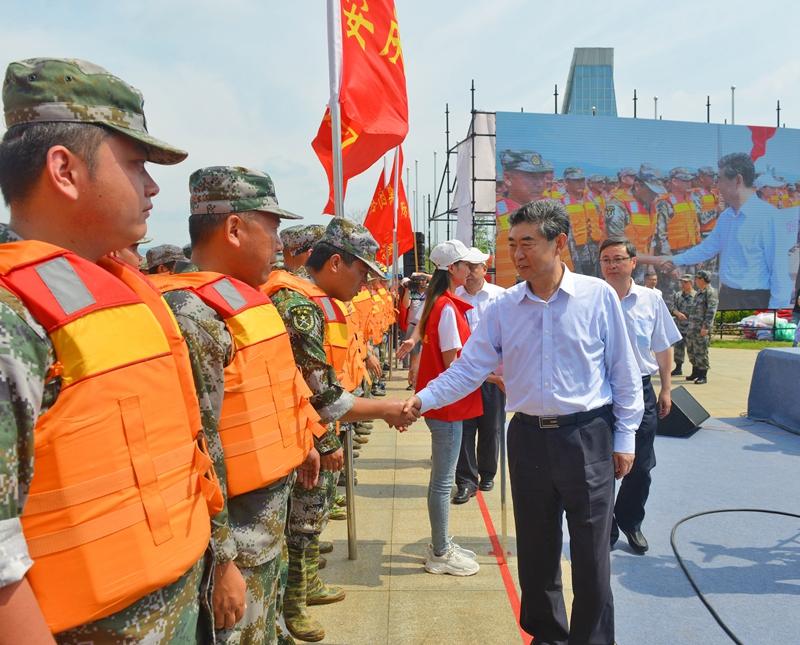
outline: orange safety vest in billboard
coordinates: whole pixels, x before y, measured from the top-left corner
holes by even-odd
[[[598,243],[602,241],[604,228],[601,224],[597,207],[593,201],[586,199],[577,200],[566,193],[561,199],[570,219],[570,224],[575,242],[579,247],[585,245],[589,239]]]
[[[719,212],[719,195],[714,191],[707,191],[704,189],[700,189],[699,194],[702,213],[715,213],[715,216],[700,225],[700,232],[704,234],[710,233],[716,225],[717,219]]]
[[[210,517],[222,509],[222,495],[203,441],[197,398],[185,343],[170,311],[155,287],[137,272],[117,261],[105,257],[96,264],[58,247],[34,240],[0,244],[0,281],[19,298],[48,333],[57,359],[50,372],[61,377],[61,389],[53,406],[38,418],[34,430],[34,474],[21,521],[33,565],[26,575],[49,627],[53,634],[112,615],[150,593],[176,581],[202,557],[210,538]]]
[[[646,206],[636,199],[632,197],[625,191],[619,191],[616,198],[623,204],[629,213],[630,219],[628,224],[625,229],[625,235],[634,245],[638,253],[645,254],[651,254],[651,244],[656,228],[657,217]]]
[[[285,270],[273,270],[270,274],[268,281],[259,289],[270,297],[280,289],[286,288],[299,293],[315,303],[322,312],[325,326],[323,346],[329,363],[333,366],[341,385],[347,389],[350,384],[342,381],[340,377],[345,375],[344,368],[347,360],[348,340],[348,331],[344,314],[330,297],[321,289],[309,280],[297,276]]]
[[[698,217],[697,211],[694,203],[688,194],[684,201],[679,201],[677,197],[671,193],[664,198],[672,205],[673,213],[667,224],[667,237],[670,248],[673,253],[696,245],[700,240]]]
[[[196,272],[152,277],[163,293],[178,290],[189,290],[221,316],[233,341],[234,357],[224,369],[224,395],[218,427],[226,467],[228,496],[233,497],[265,487],[287,476],[304,461],[313,444],[312,434],[321,437],[327,429],[319,423],[320,418],[308,400],[311,392],[295,364],[289,337],[281,317],[267,296],[239,280],[214,272]]]

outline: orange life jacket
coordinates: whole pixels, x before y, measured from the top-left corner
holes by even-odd
[[[362,336],[365,342],[371,338],[371,322],[373,306],[371,294],[365,286],[359,292],[351,301],[358,313],[359,319],[359,324],[362,332]]]
[[[222,496],[202,441],[200,416],[186,346],[171,312],[156,289],[141,274],[108,257],[95,264],[58,247],[34,240],[0,244],[0,281],[19,297],[49,335],[57,360],[50,373],[61,375],[61,389],[53,406],[38,418],[34,431],[34,474],[21,519],[30,555],[35,561],[27,576],[49,628],[55,633],[117,613],[151,592],[174,582],[200,559],[210,540],[210,517],[222,508]]]
[[[388,327],[395,322],[394,300],[390,292],[385,287],[381,287],[377,290],[383,300],[385,316],[385,323],[388,329]]]
[[[653,212],[638,200],[625,191],[618,191],[616,195],[617,200],[623,203],[629,214],[630,220],[625,229],[625,235],[634,245],[638,253],[651,254],[651,244],[656,228],[657,218]]]
[[[670,249],[674,252],[694,246],[700,241],[700,237],[697,211],[694,203],[688,194],[684,201],[679,201],[672,193],[665,198],[672,205],[673,215],[669,220],[667,226],[667,237]]]
[[[343,302],[335,299],[335,302],[344,314],[347,327],[348,341],[348,349],[343,372],[345,377],[344,381],[340,379],[340,383],[348,385],[347,389],[351,392],[361,385],[366,373],[365,361],[366,357],[366,346],[359,328],[358,313],[352,302]]]
[[[565,207],[570,219],[570,224],[572,232],[576,245],[581,246],[585,245],[589,239],[595,242],[600,242],[603,238],[603,228],[601,225],[596,205],[589,199],[577,200],[568,194],[563,196],[561,200]]]
[[[350,384],[346,378],[345,369],[348,346],[348,333],[346,320],[342,311],[326,293],[312,282],[283,270],[273,270],[270,274],[268,281],[259,288],[270,297],[280,289],[286,288],[299,293],[315,303],[322,312],[325,323],[324,339],[323,344],[329,364],[333,366],[341,385],[347,389]],[[338,377],[345,376],[344,382]]]
[[[714,191],[708,191],[704,189],[700,189],[699,193],[700,199],[701,209],[703,213],[714,213],[714,217],[705,222],[700,225],[700,232],[705,234],[710,233],[716,225],[719,208],[719,195]]]
[[[295,364],[288,333],[278,312],[267,296],[239,280],[214,272],[154,275],[154,281],[162,292],[185,290],[192,292],[221,316],[232,338],[235,354],[224,370],[225,391],[218,427],[224,454],[229,498],[265,487],[286,476],[304,461],[313,444],[312,435],[321,436],[326,430],[319,422],[320,418],[308,400],[311,392]]]
[[[378,293],[371,294],[373,316],[371,320],[372,325],[371,330],[371,339],[374,345],[378,345],[382,342],[384,332],[387,328],[384,308],[384,301]]]

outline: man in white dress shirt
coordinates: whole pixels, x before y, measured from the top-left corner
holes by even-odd
[[[601,269],[605,279],[614,289],[620,299],[630,340],[642,378],[644,415],[635,437],[635,460],[630,473],[622,480],[615,504],[610,543],[614,545],[621,529],[635,553],[642,555],[650,548],[641,528],[651,484],[650,472],[656,465],[654,443],[659,417],[664,418],[671,409],[671,390],[672,345],[681,340],[681,336],[662,298],[652,289],[634,284],[632,277],[637,261],[635,246],[626,238],[609,238],[602,242],[600,254]],[[655,373],[659,374],[661,389],[657,400],[650,379]]]
[[[610,581],[609,535],[611,528],[615,479],[626,476],[634,460],[635,434],[643,415],[641,375],[627,334],[620,301],[613,289],[600,279],[571,273],[560,260],[569,233],[569,220],[563,205],[553,199],[528,203],[510,215],[509,252],[522,281],[489,304],[458,360],[406,403],[423,412],[457,400],[477,388],[502,361],[508,410],[516,412],[508,428],[509,463],[517,537],[519,575],[522,592],[520,624],[538,643],[611,644],[614,640],[614,612]],[[562,517],[565,510],[569,528],[574,600],[568,626],[561,582]]]
[[[463,504],[473,497],[478,489],[487,492],[492,490],[498,465],[500,434],[505,428],[505,394],[503,388],[502,376],[493,373],[480,385],[484,411],[482,416],[463,421],[461,448],[456,470],[456,481],[457,491],[453,499],[453,504]],[[486,281],[487,265],[490,255],[473,246],[468,261],[470,271],[464,286],[457,287],[455,294],[473,306],[466,315],[473,333],[487,306],[492,300],[505,292],[504,288]]]

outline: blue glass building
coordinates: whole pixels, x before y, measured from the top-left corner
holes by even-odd
[[[573,55],[562,105],[562,114],[580,114],[591,115],[594,109],[598,115],[617,116],[615,93],[613,75],[613,48],[575,48]]]

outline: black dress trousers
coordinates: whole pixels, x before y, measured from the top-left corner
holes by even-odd
[[[519,576],[522,594],[520,624],[538,642],[576,645],[610,645],[614,640],[614,611],[610,580],[609,536],[612,518],[614,493],[613,437],[613,417],[610,406],[605,406],[596,417],[586,421],[551,429],[541,429],[536,417],[516,414],[510,423],[508,434],[508,455],[517,538]],[[571,619],[568,627],[561,580],[562,516],[565,511],[568,523],[574,596]]]

